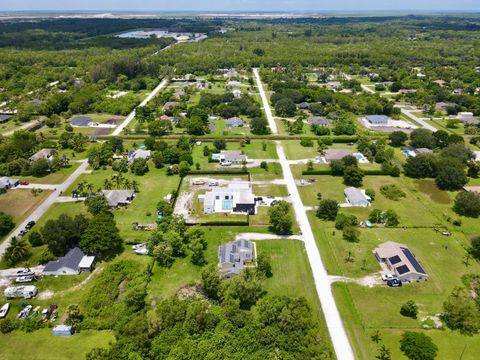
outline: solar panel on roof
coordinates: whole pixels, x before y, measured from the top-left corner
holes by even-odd
[[[409,249],[405,248],[401,248],[402,251],[407,258],[410,262],[417,272],[425,274],[425,272],[414,256]]]
[[[407,265],[404,265],[400,266],[396,268],[397,272],[401,275],[410,271],[410,270]]]
[[[397,255],[394,256],[389,258],[390,263],[393,265],[398,263],[402,261],[401,260],[399,256]]]

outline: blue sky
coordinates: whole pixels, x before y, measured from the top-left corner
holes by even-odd
[[[451,10],[462,11],[466,10],[480,11],[480,0],[369,0],[331,0],[327,1],[319,0],[174,0],[143,0],[135,2],[131,0],[62,0],[0,0],[0,11],[17,10],[108,10],[167,11],[209,11],[300,11],[345,10],[363,11],[374,10],[415,10],[422,11],[427,10],[432,11]]]

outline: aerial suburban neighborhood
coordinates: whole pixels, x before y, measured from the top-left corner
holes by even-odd
[[[461,7],[426,10],[407,0],[402,9],[386,3],[383,11],[370,10],[371,0],[354,12],[300,11],[291,4],[277,4],[278,13],[255,8],[245,12],[222,7],[216,12],[186,9],[99,13],[68,11],[60,3],[47,9],[24,0],[24,5],[0,5],[0,297],[0,359],[85,359],[89,360],[138,359],[284,359],[477,360],[480,347],[480,12]]]

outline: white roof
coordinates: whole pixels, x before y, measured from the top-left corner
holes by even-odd
[[[90,268],[95,260],[95,256],[89,256],[85,255],[82,259],[79,264],[79,268]]]

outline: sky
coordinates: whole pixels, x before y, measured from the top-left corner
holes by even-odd
[[[32,0],[0,0],[0,11],[43,10],[57,10],[62,11],[85,10],[139,11],[143,12],[152,11],[261,11],[319,11],[317,12],[337,10],[342,11],[398,10],[437,11],[480,11],[480,0],[347,0],[216,0],[143,0],[136,2],[129,0]]]

